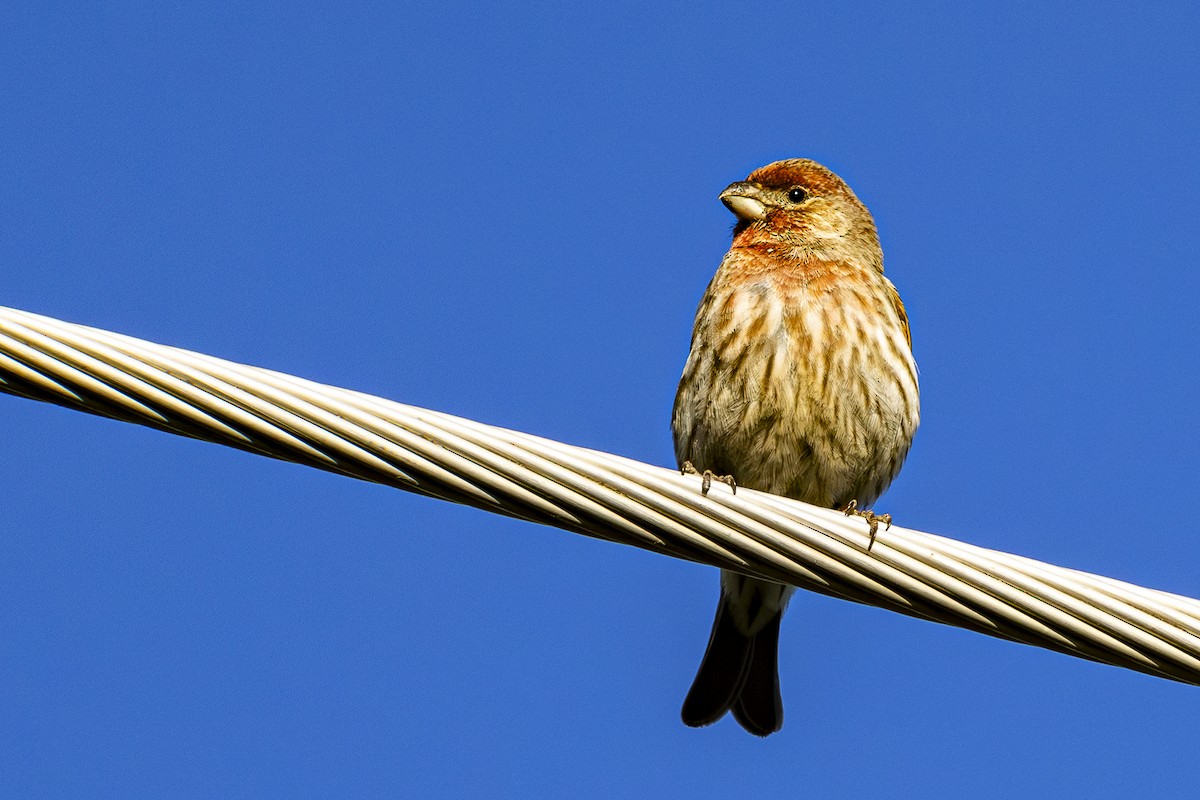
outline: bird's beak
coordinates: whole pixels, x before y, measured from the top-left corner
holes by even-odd
[[[763,189],[759,186],[750,182],[737,182],[730,185],[720,194],[719,198],[740,221],[748,222],[763,219],[766,214],[766,206],[762,199]]]

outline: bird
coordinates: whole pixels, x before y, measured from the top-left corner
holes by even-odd
[[[815,161],[797,158],[770,163],[727,187],[718,197],[735,217],[731,245],[698,305],[688,355],[674,402],[671,424],[677,461],[683,473],[701,473],[706,496],[713,479],[810,503],[866,517],[873,545],[878,523],[891,519],[868,510],[899,473],[919,424],[919,387],[906,310],[892,282],[884,276],[882,250],[873,216],[840,176]],[[708,645],[680,715],[691,728],[711,725],[731,711],[735,720],[752,735],[767,736],[782,728],[783,710],[777,663],[780,622],[794,588],[722,569],[718,605]]]

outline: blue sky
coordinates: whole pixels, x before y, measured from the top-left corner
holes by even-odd
[[[425,3],[325,8],[255,3],[179,11],[152,4],[0,11],[0,303],[666,465],[674,463],[667,420],[697,300],[727,246],[731,219],[716,194],[757,166],[782,157],[812,156],[840,172],[877,216],[889,275],[907,303],[922,381],[923,422],[905,470],[879,505],[904,525],[1184,594],[1200,593],[1195,477],[1200,471],[1197,227],[1200,193],[1196,6],[883,4],[820,8],[790,2],[722,10],[692,6],[499,9]],[[813,595],[797,596],[784,623],[780,666],[788,722],[781,734],[758,741],[727,721],[700,731],[683,728],[677,713],[706,641],[717,594],[714,570],[140,428],[0,395],[0,792],[7,796],[619,796],[1000,797],[1172,795],[1194,786],[1197,689]]]

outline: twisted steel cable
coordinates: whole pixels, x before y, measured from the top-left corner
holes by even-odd
[[[165,430],[600,538],[798,586],[805,589],[1192,684],[1200,684],[1200,601],[896,526],[882,532],[870,551],[866,521],[789,499],[715,483],[707,496],[700,494],[698,478],[610,454],[569,445],[274,372],[0,306],[0,391]]]

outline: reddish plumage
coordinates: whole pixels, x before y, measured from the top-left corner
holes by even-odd
[[[918,383],[905,310],[895,289],[883,274],[883,258],[872,216],[840,177],[813,161],[796,159],[769,164],[727,188],[720,198],[738,217],[731,247],[698,306],[689,357],[676,396],[672,422],[677,461],[720,475],[732,474],[738,485],[783,495],[825,507],[843,507],[854,500],[861,509],[874,502],[899,472],[919,421]],[[783,725],[775,657],[780,618],[792,588],[722,571],[722,593],[707,652],[682,710],[685,723],[695,726],[713,723],[729,710],[748,731],[765,737]]]

